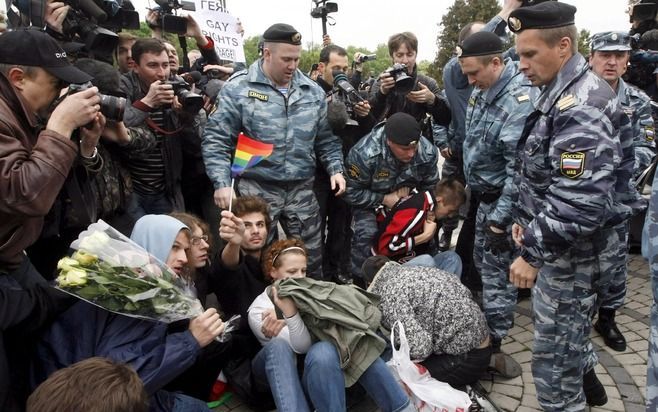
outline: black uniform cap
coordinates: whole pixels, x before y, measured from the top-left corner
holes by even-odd
[[[417,145],[421,136],[421,130],[420,126],[414,117],[404,112],[397,112],[388,118],[385,124],[385,134],[387,138],[394,143],[404,146]]]
[[[301,45],[301,35],[295,28],[290,25],[282,23],[278,23],[269,27],[264,33],[262,37],[264,42],[285,43],[296,45]]]
[[[556,1],[548,1],[532,6],[519,8],[513,11],[508,19],[508,25],[510,30],[516,33],[528,29],[545,29],[562,27],[574,24],[574,17],[577,9],[572,5]]]
[[[467,57],[492,55],[502,53],[503,51],[503,43],[499,36],[491,32],[481,31],[468,36],[457,49],[457,56],[462,58]]]

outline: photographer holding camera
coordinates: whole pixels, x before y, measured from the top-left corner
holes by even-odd
[[[137,219],[146,214],[162,214],[174,211],[182,211],[184,206],[181,190],[182,152],[183,140],[197,140],[204,120],[199,112],[203,103],[202,97],[190,92],[185,81],[177,77],[172,80],[170,76],[169,57],[164,43],[159,38],[137,39],[132,48],[132,54],[135,64],[133,71],[123,75],[121,87],[130,103],[126,108],[124,119],[126,127],[140,129],[147,132],[137,134],[140,138],[134,139],[125,147],[127,152],[127,166],[130,171],[133,182],[133,195],[129,212],[132,218]]]
[[[369,99],[373,114],[377,120],[382,120],[398,112],[404,112],[413,116],[420,124],[424,123],[427,114],[431,114],[434,123],[445,126],[449,125],[451,118],[450,111],[435,80],[417,72],[416,60],[418,47],[418,41],[415,35],[409,32],[395,34],[389,38],[388,45],[389,53],[394,63],[393,67],[380,74],[378,81],[372,86]]]
[[[370,111],[370,104],[361,97],[347,80],[348,58],[346,49],[330,43],[322,49],[317,67],[318,73],[316,80],[325,92],[327,97],[327,117],[333,131],[341,140],[344,157],[359,139],[367,134],[374,126],[375,120]],[[351,279],[350,271],[351,231],[351,208],[342,197],[335,197],[331,190],[330,177],[319,163],[315,173],[314,189],[320,208],[321,228],[320,226],[323,252],[323,275],[325,279],[332,279],[342,283],[349,283]]]
[[[8,32],[0,36],[0,193],[0,275],[0,376],[0,409],[6,411],[21,410],[20,403],[26,395],[26,353],[31,345],[31,337],[35,331],[46,324],[67,306],[68,298],[49,286],[26,257],[24,250],[38,238],[43,225],[43,217],[47,214],[63,185],[70,168],[77,157],[92,158],[98,156],[95,147],[106,119],[100,112],[100,98],[95,87],[64,97],[47,117],[49,110],[65,85],[86,83],[91,77],[70,65],[64,52],[53,38],[40,31],[28,29]],[[79,142],[72,139],[73,132],[81,126]]]

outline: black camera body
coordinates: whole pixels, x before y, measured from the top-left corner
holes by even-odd
[[[346,126],[358,126],[358,122],[355,120],[354,105],[364,100],[356,89],[352,86],[344,72],[336,70],[332,72],[334,80],[334,89],[338,92],[333,95],[345,105],[345,109],[349,117],[349,118],[346,122]]]
[[[126,104],[126,100],[125,98],[102,94],[103,93],[98,93],[100,100],[100,111],[107,119],[119,122],[123,120]],[[73,94],[87,89],[93,87],[92,82],[88,82],[81,84],[70,84],[68,90],[68,95]]]
[[[191,86],[184,80],[180,78],[174,78],[165,82],[172,86],[174,93],[183,107],[184,110],[189,113],[194,114],[198,113],[204,104],[202,96],[191,91]]]
[[[415,86],[415,79],[407,74],[407,65],[400,63],[396,63],[391,67],[384,72],[391,74],[390,75],[395,81],[394,91],[399,94],[406,94],[412,91]]]

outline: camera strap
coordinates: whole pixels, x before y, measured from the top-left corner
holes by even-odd
[[[172,131],[169,131],[165,130],[159,126],[149,117],[146,120],[147,125],[153,130],[160,134],[169,136],[172,135],[176,134],[183,130],[183,127],[181,127]]]

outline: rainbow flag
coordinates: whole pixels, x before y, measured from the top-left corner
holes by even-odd
[[[238,137],[238,139],[232,166],[231,167],[232,178],[241,175],[248,167],[252,167],[263,159],[267,157],[272,153],[274,145],[272,144],[263,143],[246,136],[241,132]]]

